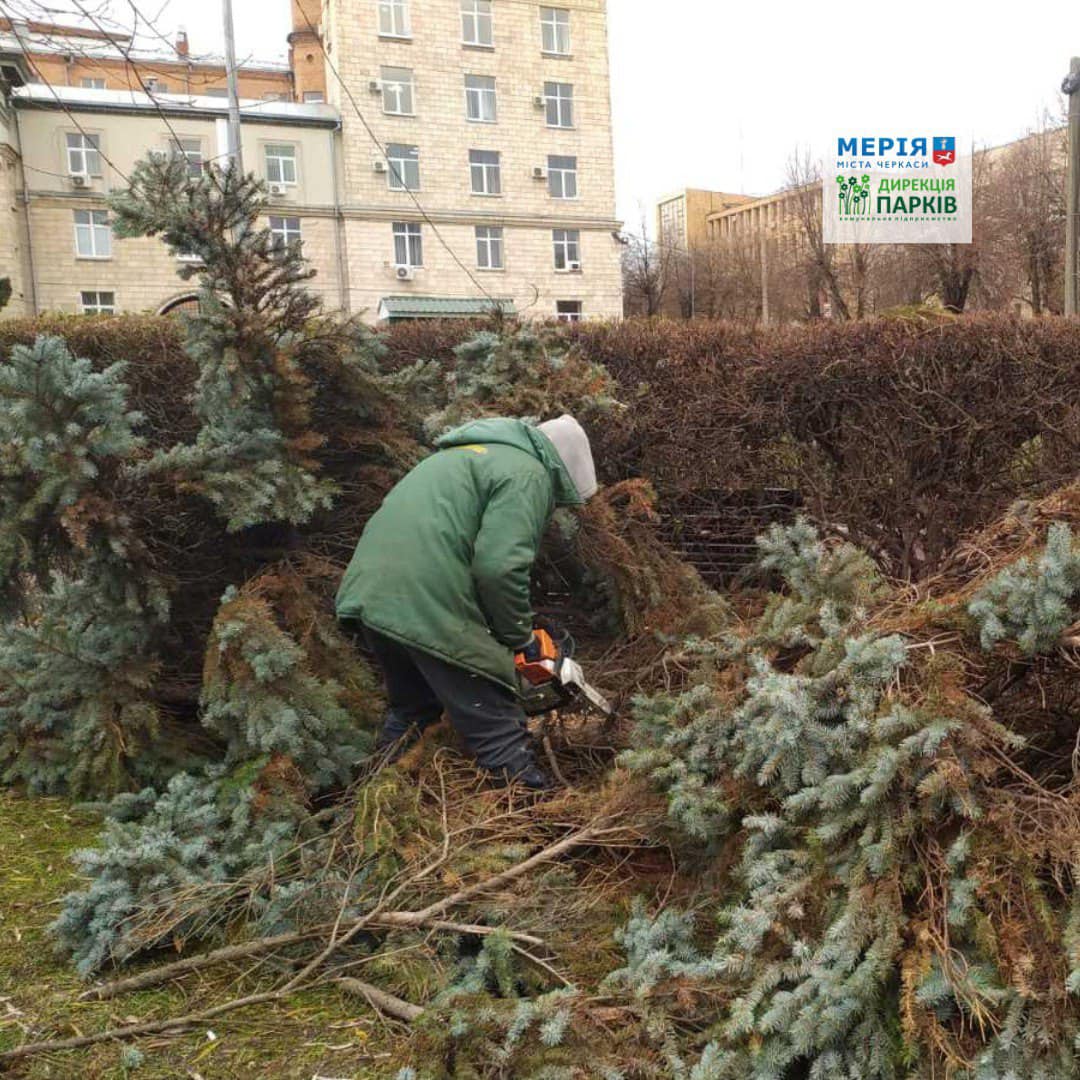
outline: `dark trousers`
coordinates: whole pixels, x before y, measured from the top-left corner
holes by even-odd
[[[403,645],[364,626],[364,637],[383,674],[390,706],[380,742],[387,745],[407,736],[413,728],[420,732],[439,721],[444,711],[481,767],[494,771],[507,770],[515,775],[534,762],[528,738],[525,715],[515,695],[499,684],[455,666],[420,650]]]

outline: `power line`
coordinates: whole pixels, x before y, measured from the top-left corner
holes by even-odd
[[[323,43],[322,36],[312,23],[302,4],[299,8],[310,31],[317,41],[327,67],[331,72],[344,93],[370,139],[396,175],[401,179],[397,168],[390,159],[386,149],[361,111],[354,96],[331,59]],[[490,293],[456,253],[444,237],[411,188],[405,185],[404,189],[420,214],[439,242],[480,293],[489,301],[494,309],[501,309],[501,304]]]
[[[52,96],[74,126],[84,138],[89,146],[93,147],[102,159],[130,186],[131,181],[127,174],[115,164],[101,148],[99,139],[84,128],[50,82],[44,76],[27,47],[10,12],[4,3],[0,2],[0,11],[11,24],[13,34],[22,54],[42,84],[46,86]]]
[[[125,49],[106,27],[87,11],[81,0],[72,0],[82,14],[91,21],[97,30],[104,35],[109,42],[120,51],[126,63],[131,69],[144,93],[148,96],[159,117],[166,126],[172,138],[176,148],[182,152],[180,138],[168,117],[157,101],[155,96],[141,74],[137,63],[131,57],[131,48]],[[135,16],[135,23],[130,40],[133,40],[138,31],[139,20],[143,17],[133,0],[127,0]]]

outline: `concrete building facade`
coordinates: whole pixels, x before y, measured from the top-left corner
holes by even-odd
[[[167,311],[192,300],[193,286],[177,277],[179,261],[158,239],[118,239],[112,236],[106,200],[108,192],[122,187],[138,161],[153,152],[183,153],[195,171],[226,153],[226,110],[219,99],[159,97],[156,102],[131,92],[52,89],[31,85],[17,91],[14,100],[22,150],[21,170],[25,178],[24,218],[28,227],[30,260],[23,257],[21,307],[23,311]],[[259,102],[246,107],[242,135],[246,167],[269,182],[286,164],[291,180],[267,200],[264,222],[288,237],[301,238],[319,274],[313,283],[331,309],[342,306],[340,249],[336,224],[334,169],[338,122],[331,106]]]
[[[292,0],[291,69],[264,84],[262,67],[247,71],[242,125],[245,166],[269,184],[265,221],[290,239],[301,238],[327,305],[368,319],[478,313],[497,305],[528,318],[615,317],[621,313],[620,250],[615,202],[604,0],[566,0],[560,7],[497,0]],[[124,44],[87,36],[74,64],[55,52],[54,27],[0,26],[0,198],[13,227],[0,230],[0,277],[11,277],[16,295],[4,314],[43,311],[163,311],[190,300],[192,290],[176,280],[177,261],[158,241],[115,240],[109,228],[106,196],[152,150],[184,153],[196,171],[225,156],[227,103],[211,84],[199,81],[195,65],[176,58],[156,76],[178,85],[142,91],[152,69],[108,54]],[[83,80],[82,66],[94,62],[96,74]]]
[[[561,0],[558,7],[508,0],[327,0],[324,11],[325,46],[338,75],[328,74],[328,97],[342,113],[343,201],[352,309],[374,313],[387,295],[508,301],[524,317],[612,317],[621,314],[620,244],[617,238],[605,3],[601,0]],[[388,165],[377,143],[389,149]]]

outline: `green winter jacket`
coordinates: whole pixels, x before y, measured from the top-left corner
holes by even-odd
[[[337,594],[337,618],[358,621],[389,637],[516,690],[513,652],[528,643],[533,627],[530,587],[531,570],[548,520],[556,505],[579,505],[583,502],[554,445],[543,433],[517,419],[487,419],[470,423],[440,438],[437,452],[422,462],[394,487],[365,529]]]

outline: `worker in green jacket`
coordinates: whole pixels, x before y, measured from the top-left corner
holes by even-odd
[[[337,595],[337,615],[344,625],[362,633],[382,669],[390,705],[379,747],[399,755],[445,712],[481,766],[499,780],[542,790],[553,784],[535,762],[519,698],[514,654],[535,648],[529,580],[543,534],[555,506],[581,505],[598,490],[589,439],[574,417],[565,416],[535,427],[516,419],[485,419],[470,423],[440,438],[436,450],[394,487],[365,528]]]

